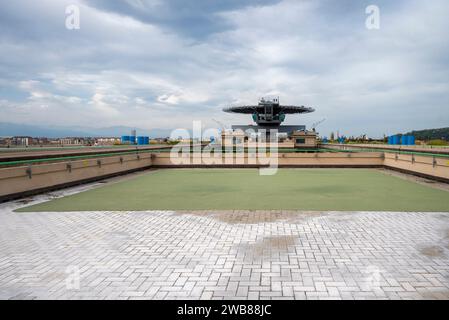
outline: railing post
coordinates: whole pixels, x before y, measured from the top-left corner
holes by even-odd
[[[32,170],[31,165],[29,165],[26,170],[26,174],[27,174],[30,180],[32,177]]]

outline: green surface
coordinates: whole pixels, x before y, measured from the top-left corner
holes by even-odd
[[[273,210],[278,209],[295,210],[378,211],[449,211],[449,192],[433,188],[388,175],[375,169],[279,169],[276,175],[262,177],[257,169],[169,169],[150,172],[128,180],[109,184],[87,191],[17,210],[21,212],[46,211],[80,211],[109,210],[113,211],[132,210],[191,210],[218,209]]]

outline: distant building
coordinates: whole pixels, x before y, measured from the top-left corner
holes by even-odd
[[[121,143],[120,139],[115,137],[103,137],[99,138],[96,138],[95,141],[95,145],[116,145]]]
[[[227,130],[222,132],[222,138],[221,136],[223,146],[229,146],[242,145],[245,141],[245,134],[243,130],[239,129],[235,130]]]
[[[294,131],[291,136],[291,138],[294,142],[294,147],[297,148],[316,148],[317,146],[317,133],[314,131],[308,131],[303,130],[299,131]]]
[[[3,146],[9,146],[10,144],[10,142],[11,138],[7,137],[0,137],[0,145]]]
[[[50,139],[49,139],[45,137],[37,137],[39,138],[34,138],[34,144],[44,146],[42,145],[46,145],[50,144]]]
[[[66,137],[68,138],[63,138],[59,139],[59,144],[64,145],[84,145],[85,143],[85,138],[75,137]]]
[[[15,136],[10,139],[10,145],[15,146],[24,146],[26,147],[33,144],[33,138],[29,136]]]

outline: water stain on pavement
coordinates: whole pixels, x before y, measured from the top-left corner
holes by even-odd
[[[27,204],[35,200],[32,198],[24,198],[17,201],[17,202],[21,204]]]
[[[423,298],[427,300],[448,300],[449,298],[449,290],[445,289],[441,290],[430,290],[427,292],[423,292],[421,293]]]
[[[426,256],[435,258],[444,256],[444,249],[439,246],[428,246],[420,249],[420,253]]]
[[[246,260],[247,259],[252,260],[265,257],[268,258],[282,254],[288,253],[289,249],[295,245],[298,236],[290,235],[280,235],[276,236],[272,236],[266,237],[254,243],[247,243],[239,245],[238,250],[239,251],[244,254]]]
[[[254,211],[246,210],[224,211],[209,210],[207,211],[176,211],[176,214],[188,214],[203,217],[211,217],[221,222],[232,224],[250,224],[271,223],[281,221],[292,223],[302,222],[304,219],[322,216],[324,213],[316,211],[272,211],[258,210]]]

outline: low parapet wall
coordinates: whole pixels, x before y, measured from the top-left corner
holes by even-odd
[[[449,159],[442,157],[374,152],[350,152],[326,153],[274,153],[267,156],[275,162],[265,161],[259,162],[255,154],[232,154],[228,157],[221,155],[216,157],[214,162],[212,156],[207,154],[193,153],[185,155],[185,163],[173,163],[170,158],[170,153],[143,153],[82,160],[30,165],[28,166],[8,167],[0,169],[0,201],[1,201],[81,183],[105,178],[111,176],[149,168],[198,167],[266,167],[272,165],[280,167],[351,167],[355,168],[370,167],[383,167],[406,172],[442,181],[449,182]]]
[[[444,154],[449,155],[449,147],[441,146],[412,145],[398,145],[376,144],[345,144],[327,143],[319,145],[323,148],[330,149],[343,150],[341,151],[349,150],[353,150],[368,149],[377,150],[381,152],[383,150],[387,150],[392,152],[396,151],[401,152],[418,152],[440,154]]]
[[[271,165],[276,165],[280,167],[379,167],[383,165],[383,153],[365,152],[367,153],[273,153],[262,159],[258,158],[256,153],[252,154],[244,153],[232,153],[226,156],[220,156],[214,157],[209,154],[193,153],[184,158],[182,163],[172,163],[169,153],[162,153],[157,155],[153,161],[153,167],[161,168],[184,167],[205,167],[209,166],[218,167],[263,167]]]
[[[0,201],[26,195],[50,190],[85,182],[92,181],[111,176],[148,168],[150,168],[152,163],[152,154],[147,153],[138,154],[101,158],[64,162],[59,162],[6,168],[0,169]]]
[[[397,170],[417,175],[445,182],[449,182],[449,158],[408,154],[389,153],[385,153],[384,167]]]

